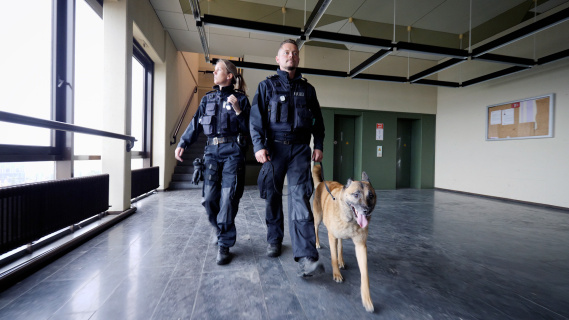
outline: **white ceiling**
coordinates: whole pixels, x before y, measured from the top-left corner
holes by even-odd
[[[440,35],[455,35],[464,34],[478,26],[502,19],[506,20],[515,13],[519,14],[521,7],[526,14],[531,9],[531,1],[525,0],[348,0],[333,0],[316,29],[327,31],[359,35],[362,27],[369,34],[378,23],[383,24],[384,34],[395,24],[402,29],[411,26],[413,30],[419,29],[433,37]],[[305,19],[309,17],[318,0],[200,0],[201,13],[262,22],[303,28]],[[283,37],[259,33],[211,27],[205,28],[211,54],[241,57],[247,55],[273,57],[275,43],[282,41]],[[192,11],[183,12],[180,0],[150,0],[162,24],[171,36],[178,50],[190,52],[203,52]],[[569,0],[541,0],[536,11],[540,12],[562,5],[567,5]],[[377,50],[350,46],[350,50],[373,52]],[[419,54],[419,58],[423,58],[436,60],[441,58]],[[355,20],[354,24],[346,23],[351,16]],[[187,9],[189,0],[182,0]],[[287,10],[283,17],[282,6]],[[403,33],[404,38],[396,40],[408,41]]]

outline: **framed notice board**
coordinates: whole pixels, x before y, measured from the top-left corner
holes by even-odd
[[[490,141],[499,140],[522,139],[553,137],[553,116],[554,94],[547,95],[493,105],[487,107],[486,118],[486,140]]]

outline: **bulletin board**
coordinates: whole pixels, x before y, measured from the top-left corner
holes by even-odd
[[[554,98],[554,94],[547,95],[493,105],[487,107],[486,118],[486,141],[502,140],[523,139],[553,137],[553,122],[554,118],[553,114]]]

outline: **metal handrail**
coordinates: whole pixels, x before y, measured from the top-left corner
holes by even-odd
[[[127,152],[130,152],[133,147],[136,140],[135,137],[94,129],[75,125],[57,121],[41,119],[7,112],[0,111],[0,121],[13,123],[56,130],[73,132],[119,139],[127,141]]]
[[[172,141],[170,141],[170,145],[172,145],[176,143],[177,136],[179,132],[179,130],[187,112],[195,93],[197,93],[198,88],[199,87],[195,86],[193,91],[181,116],[177,123],[176,127],[172,136]]]

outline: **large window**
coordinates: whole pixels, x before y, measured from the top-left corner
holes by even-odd
[[[0,111],[2,111],[44,119],[50,119],[52,114],[50,100],[51,95],[52,27],[52,1],[40,0],[31,0],[29,1],[10,1],[2,3],[2,10],[0,10],[0,38],[4,45],[1,51],[0,68],[2,75],[0,79]],[[0,144],[36,146],[51,146],[50,130],[3,122],[0,125]]]
[[[28,0],[24,1],[9,1],[3,4],[0,13],[0,35],[4,43],[10,44],[9,50],[2,50],[0,64],[3,74],[0,78],[0,108],[4,120],[24,116],[73,124],[94,129],[103,129],[101,112],[103,91],[103,37],[102,0]],[[74,159],[74,176],[92,175],[101,172],[101,147],[107,138],[76,133],[69,139],[71,133],[0,121],[0,186],[54,179],[55,162]],[[152,88],[153,62],[136,42],[133,49],[132,72],[132,134],[138,140],[131,154],[133,168],[150,166],[151,148]],[[69,149],[73,149],[73,155],[67,154]]]
[[[103,54],[103,20],[84,0],[77,0],[76,5],[75,34],[75,80],[74,103],[74,124],[85,127],[103,130],[103,122],[101,110],[103,103],[103,71],[104,67]],[[74,177],[85,176],[102,173],[102,163],[100,159],[102,148],[102,144],[106,138],[92,135],[80,134],[74,134]]]
[[[41,0],[32,0],[28,1],[11,1],[3,3],[0,12],[0,37],[8,49],[1,49],[0,68],[2,75],[0,79],[0,111],[48,120],[52,118],[53,109],[51,104],[52,72],[52,26],[53,18],[51,1]],[[54,161],[20,162],[37,159],[46,160],[54,159],[55,149],[51,130],[4,122],[0,122],[0,187],[54,179]]]
[[[131,133],[137,140],[132,151],[132,157],[131,168],[147,167],[151,165],[150,161],[151,153],[151,131],[152,108],[153,74],[154,64],[138,42],[134,41],[132,64],[132,94],[131,101],[132,105],[131,122]],[[146,161],[139,161],[143,159]]]

